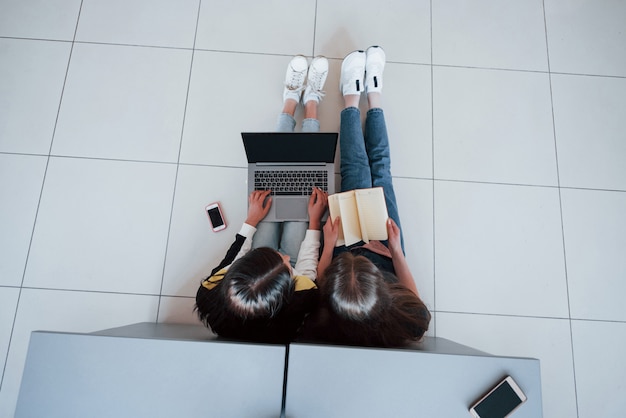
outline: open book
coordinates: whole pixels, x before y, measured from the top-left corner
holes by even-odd
[[[382,186],[365,189],[358,189],[330,195],[328,201],[330,216],[333,222],[337,216],[341,216],[338,239],[336,246],[344,245],[349,246],[362,240],[367,243],[371,240],[384,240],[388,239],[386,222],[388,218],[388,214]]]

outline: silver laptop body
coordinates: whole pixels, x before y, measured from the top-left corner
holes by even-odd
[[[264,221],[308,221],[307,207],[312,187],[318,187],[330,194],[335,193],[335,168],[334,163],[338,134],[334,133],[241,133],[248,161],[248,194],[255,190],[272,190],[272,206]]]

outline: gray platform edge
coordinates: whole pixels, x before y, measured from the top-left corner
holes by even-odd
[[[184,324],[172,324],[143,322],[94,332],[89,335],[135,338],[154,339],[223,342],[249,344],[257,344],[250,342],[220,338],[202,325]],[[379,350],[393,350],[426,352],[447,355],[458,355],[511,358],[524,358],[520,357],[503,356],[492,354],[469,347],[441,337],[424,337],[422,341],[412,343],[406,347],[398,348],[380,348],[343,346],[347,348]],[[295,341],[290,344],[307,345],[329,345],[308,341]],[[34,331],[38,332],[53,332],[51,331]]]

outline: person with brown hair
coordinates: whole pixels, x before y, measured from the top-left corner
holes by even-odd
[[[340,138],[342,191],[374,187],[383,187],[389,215],[387,223],[388,241],[373,241],[335,248],[339,227],[339,218],[327,221],[323,229],[324,244],[318,267],[318,285],[320,289],[320,305],[307,321],[302,334],[303,340],[312,339],[344,344],[387,347],[400,346],[420,340],[428,329],[431,314],[421,299],[405,257],[398,210],[391,177],[389,144],[383,111],[381,107],[382,75],[386,60],[384,50],[376,45],[364,51],[354,51],[344,58],[341,69],[341,88],[345,107],[341,114]],[[367,94],[369,107],[363,133],[358,105],[363,91]]]

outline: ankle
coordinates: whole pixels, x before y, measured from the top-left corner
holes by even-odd
[[[307,119],[317,119],[317,116],[318,102],[314,100],[308,100],[304,105],[304,117]]]
[[[360,95],[358,94],[349,94],[343,96],[344,100],[344,108],[353,107],[359,108],[358,107],[360,99]]]
[[[377,92],[371,92],[367,94],[367,96],[369,109],[380,108],[382,108],[382,97],[381,93]]]
[[[298,103],[295,99],[288,98],[284,100],[284,101],[282,113],[288,114],[292,116],[294,116]]]

